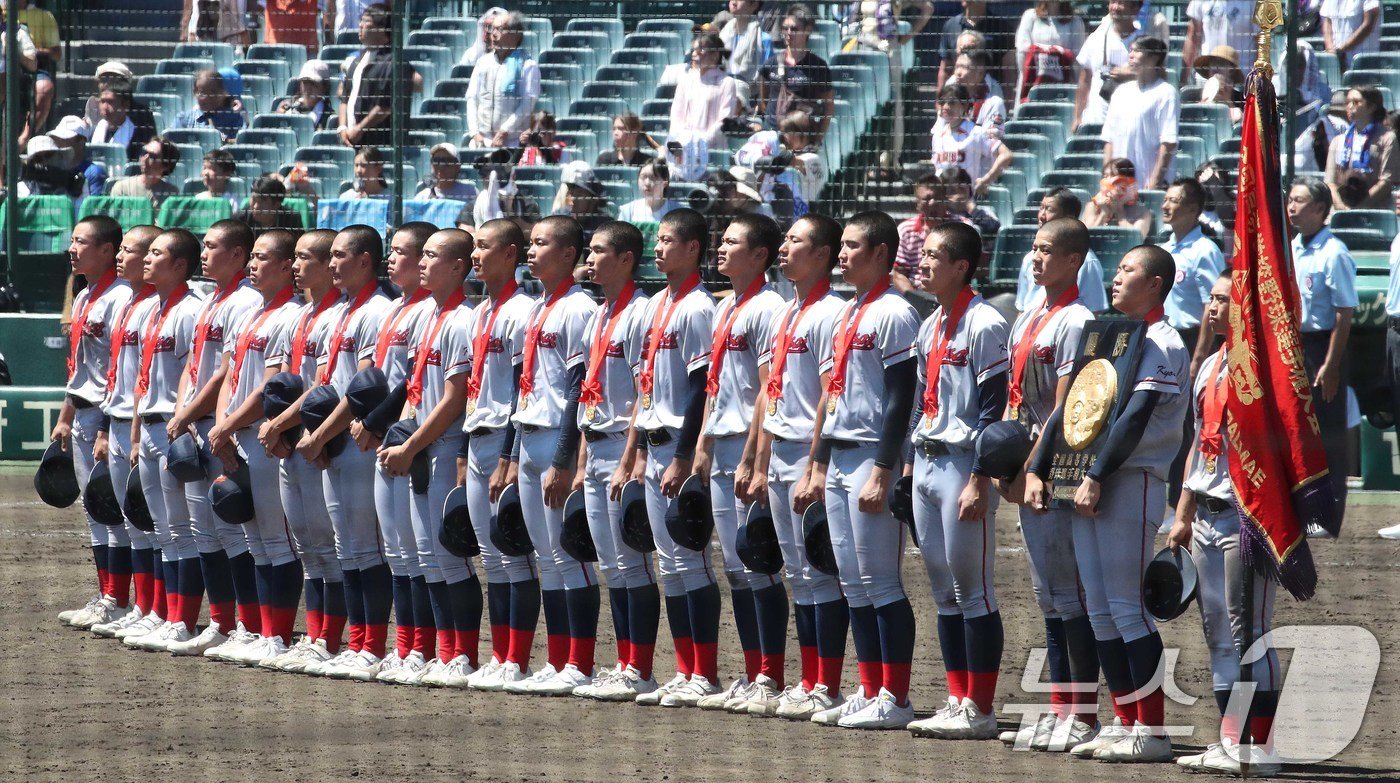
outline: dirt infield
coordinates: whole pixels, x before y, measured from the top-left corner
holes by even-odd
[[[871,734],[714,713],[452,691],[437,691],[316,679],[126,650],[114,642],[60,626],[53,615],[86,601],[93,579],[77,509],[55,511],[35,501],[26,468],[14,465],[0,471],[0,633],[5,676],[0,702],[0,781],[323,781],[356,779],[382,781],[720,781],[1029,780],[1177,780],[1187,775],[1168,766],[1118,767],[1039,753],[1007,751],[998,743],[919,741],[902,732]],[[1400,586],[1395,566],[1400,545],[1374,537],[1374,529],[1394,522],[1400,496],[1355,495],[1343,538],[1314,547],[1321,583],[1317,599],[1305,605],[1281,598],[1275,624],[1360,625],[1376,635],[1382,650],[1381,670],[1359,736],[1341,756],[1322,765],[1286,768],[1284,779],[1338,781],[1400,780],[1400,671],[1393,659],[1400,646],[1396,617]],[[997,703],[1035,701],[1020,688],[1027,650],[1043,636],[1012,511],[1002,509],[999,520],[996,584],[1006,628],[1006,650]],[[1195,738],[1177,742],[1177,753],[1193,752],[1214,738],[1215,710],[1198,616],[1195,609],[1162,629],[1167,648],[1180,647],[1174,682],[1197,701],[1191,707],[1167,703],[1168,723],[1197,725]],[[943,675],[933,634],[933,607],[922,570],[908,557],[904,576],[920,622],[912,698],[921,715],[937,706]],[[721,635],[721,675],[731,676],[742,667],[731,620]],[[657,650],[658,674],[666,676],[672,659],[663,626]],[[607,637],[599,642],[600,661],[613,649]],[[854,661],[847,666],[846,682],[854,681]],[[1003,728],[1019,717],[1002,715]]]

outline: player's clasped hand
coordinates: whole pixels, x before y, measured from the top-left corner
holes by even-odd
[[[888,510],[890,488],[890,470],[876,465],[871,471],[868,479],[861,491],[858,500],[860,511],[872,514]]]
[[[958,520],[963,521],[979,521],[985,518],[989,504],[988,491],[989,478],[981,476],[972,475],[959,497],[959,513]]]
[[[1077,490],[1074,497],[1075,506],[1078,513],[1087,517],[1097,517],[1101,490],[1101,486],[1098,481],[1090,477],[1086,476]]]
[[[1049,490],[1049,485],[1036,475],[1027,472],[1025,476],[1024,489],[1024,505],[1038,514],[1043,514],[1048,510]]]

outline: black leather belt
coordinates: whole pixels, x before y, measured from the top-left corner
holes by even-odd
[[[662,429],[651,430],[646,432],[646,438],[648,445],[653,447],[665,445],[673,440],[673,437],[668,430],[661,428]]]
[[[497,432],[496,429],[488,427],[479,427],[466,433],[469,438],[484,437],[490,436]]]
[[[521,430],[523,434],[533,434],[545,428],[535,425],[524,424],[526,425],[521,425]]]
[[[97,404],[72,394],[68,394],[67,398],[69,402],[75,409],[83,410],[92,408]]]
[[[940,441],[930,440],[926,440],[915,446],[918,452],[922,454],[927,458],[933,458],[948,455],[953,453],[946,443]]]
[[[145,414],[140,417],[143,424],[150,425],[157,425],[166,423],[170,417],[164,414]]]
[[[1400,317],[1392,316],[1388,318],[1388,327],[1393,331],[1400,333]]]
[[[614,437],[620,433],[613,433],[586,428],[581,431],[586,442],[593,443]]]
[[[1228,501],[1213,497],[1196,491],[1195,495],[1198,505],[1204,508],[1211,514],[1219,514],[1230,510],[1234,505]]]
[[[109,421],[117,423],[125,424],[129,425],[132,420],[130,417],[117,417],[109,417]]]
[[[868,444],[859,441],[836,439],[826,439],[833,450],[849,450],[859,448]]]

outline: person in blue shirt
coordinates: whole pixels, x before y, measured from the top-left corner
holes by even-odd
[[[1313,386],[1314,406],[1329,467],[1329,477],[1340,506],[1338,514],[1344,510],[1348,469],[1347,428],[1346,355],[1354,310],[1358,303],[1355,285],[1356,273],[1355,264],[1345,244],[1331,233],[1325,226],[1331,207],[1331,194],[1326,184],[1318,177],[1302,177],[1295,180],[1288,194],[1287,209],[1289,221],[1299,232],[1292,242],[1294,269],[1300,297],[1300,327],[1305,368]]]
[[[247,125],[247,118],[241,107],[227,91],[223,78],[217,70],[200,71],[196,76],[194,87],[196,108],[183,111],[176,115],[170,129],[211,128],[218,131],[227,143],[233,142],[237,132]]]
[[[1174,181],[1166,190],[1162,210],[1163,223],[1170,228],[1169,239],[1158,245],[1172,254],[1176,267],[1175,279],[1164,306],[1166,321],[1181,334],[1184,343],[1192,352],[1192,377],[1208,354],[1214,337],[1208,326],[1203,327],[1203,315],[1209,302],[1210,290],[1227,265],[1220,247],[1203,233],[1200,219],[1206,200],[1204,188],[1193,177],[1183,177]]]
[[[1093,312],[1098,313],[1108,309],[1108,304],[1102,264],[1091,248],[1081,264],[1077,279],[1081,302]],[[1038,225],[1043,226],[1050,221],[1062,217],[1079,218],[1083,204],[1070,188],[1061,186],[1053,189],[1044,195],[1039,206]],[[1018,312],[1024,312],[1034,307],[1039,298],[1043,296],[1043,288],[1034,283],[1032,268],[1034,252],[1030,250],[1023,259],[1018,280],[1015,305]]]
[[[92,131],[81,118],[74,115],[62,117],[57,127],[48,133],[60,149],[68,151],[67,158],[74,174],[81,175],[84,179],[84,186],[80,198],[85,196],[102,195],[109,173],[104,165],[91,161],[86,155],[86,144]]]

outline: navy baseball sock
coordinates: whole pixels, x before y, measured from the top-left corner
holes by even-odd
[[[1000,615],[998,611],[984,616],[965,620],[966,643],[967,647],[969,696],[982,714],[991,714],[1004,644],[1004,631]]]
[[[755,678],[761,667],[761,655],[759,633],[753,591],[745,587],[736,587],[738,580],[730,579],[732,608],[739,639],[744,658],[745,674],[750,682]]]
[[[617,650],[617,662],[621,668],[630,662],[631,654],[630,645],[631,641],[628,617],[629,589],[619,587],[615,588],[609,587],[608,592],[611,618],[613,623]]]
[[[912,660],[915,643],[916,620],[910,603],[906,597],[875,608],[880,641],[882,672],[882,687],[894,696],[897,704],[902,705],[907,704]]]
[[[300,602],[303,573],[301,562],[293,559],[290,563],[267,567],[269,590],[262,599],[260,606],[263,634],[268,637],[280,637],[285,644],[292,640],[297,607]]]
[[[1127,649],[1121,637],[1106,640],[1095,640],[1104,679],[1110,693],[1113,711],[1125,727],[1131,727],[1136,721],[1136,703],[1125,703],[1133,691],[1133,678],[1129,666]]]
[[[794,604],[792,609],[794,626],[799,646],[801,685],[804,690],[810,691],[817,681],[818,667],[818,655],[816,645],[816,606],[809,604]]]
[[[687,593],[674,596],[666,595],[665,600],[669,629],[672,635],[678,672],[687,677],[695,673],[695,652],[689,610],[689,602]]]
[[[1097,725],[1099,668],[1098,650],[1089,618],[1085,615],[1063,619],[1065,652],[1068,660],[1071,688],[1071,711],[1083,722],[1091,726]]]
[[[112,596],[118,608],[128,608],[130,600],[130,591],[132,576],[132,549],[128,546],[109,546],[108,553],[109,589],[105,594]]]
[[[1137,723],[1160,731],[1164,725],[1164,694],[1160,680],[1154,683],[1163,654],[1163,644],[1159,634],[1154,631],[1146,636],[1126,643],[1127,656],[1132,677],[1132,686],[1141,694],[1137,704]]]
[[[194,633],[200,612],[205,586],[200,557],[178,560],[178,575],[179,610],[177,620],[184,623],[187,630]]]
[[[227,559],[228,569],[231,580],[238,621],[243,622],[246,630],[250,632],[265,635],[278,635],[265,630],[260,605],[270,599],[271,594],[260,592],[267,587],[259,584],[255,563],[251,553],[245,552]]]
[[[105,596],[110,594],[109,547],[105,544],[94,544],[90,546],[98,582],[98,591],[100,595]]]
[[[412,588],[411,577],[404,575],[393,575],[393,610],[395,621],[395,652],[400,659],[406,657],[411,650],[416,630],[414,622]]]
[[[1063,718],[1068,712],[1072,697],[1063,686],[1070,681],[1068,656],[1065,646],[1065,630],[1063,620],[1057,617],[1044,617],[1046,649],[1051,709],[1056,718]]]
[[[356,569],[342,568],[344,597],[347,622],[349,629],[347,648],[354,652],[358,652],[364,647],[365,637],[365,603],[360,571]]]
[[[694,661],[695,673],[706,678],[713,684],[718,684],[717,663],[717,647],[721,607],[721,597],[718,584],[711,583],[686,593],[694,651]]]
[[[322,622],[322,638],[327,644],[328,651],[335,653],[340,650],[342,638],[347,621],[347,599],[343,578],[335,581],[325,580]]]
[[[477,578],[473,575],[468,578],[457,582],[447,584],[454,635],[454,648],[457,655],[466,657],[471,666],[475,669],[479,664],[480,628],[483,601],[481,587]]]
[[[208,595],[210,621],[218,625],[222,632],[226,634],[235,629],[237,620],[235,612],[236,604],[236,595],[232,578],[229,559],[225,552],[220,551],[200,553],[198,559],[200,565],[201,577]],[[249,632],[260,633],[260,622],[255,622],[255,627],[244,626]],[[187,628],[193,633],[193,624],[187,622]]]
[[[323,580],[315,578],[306,578],[303,584],[303,592],[305,596],[306,634],[313,641],[324,637],[324,610],[325,584]]]
[[[780,579],[777,584],[752,591],[756,613],[761,657],[760,672],[775,681],[779,690],[785,686],[785,647],[787,639],[789,604],[786,590]]]
[[[492,652],[494,660],[503,664],[508,658],[510,633],[509,629],[511,584],[504,582],[493,583],[488,581],[486,588],[487,610],[492,640]]]
[[[518,664],[523,672],[528,669],[533,641],[541,607],[541,592],[538,580],[531,579],[510,584],[510,610],[509,614],[510,638],[509,650],[507,660]]]
[[[600,588],[596,584],[564,591],[567,607],[569,646],[567,663],[576,666],[584,675],[593,676],[598,620],[600,609]]]
[[[360,571],[361,593],[364,604],[364,639],[361,645],[377,658],[382,658],[386,652],[387,636],[387,625],[391,610],[392,582],[392,575],[387,564],[382,563]]]
[[[569,646],[569,612],[564,589],[556,590],[542,590],[540,594],[545,621],[546,633],[546,651],[547,663],[560,671],[568,662]]]
[[[411,603],[411,621],[414,628],[414,636],[411,642],[411,650],[419,652],[428,661],[436,656],[436,642],[437,620],[434,614],[429,592],[429,584],[422,575],[410,577]]]
[[[871,699],[876,697],[883,683],[883,667],[881,659],[881,645],[878,620],[874,606],[849,606],[850,626],[858,664],[858,678],[865,697]]]
[[[627,662],[638,671],[643,680],[651,679],[653,675],[654,652],[660,621],[660,591],[656,584],[648,584],[638,587],[628,588],[628,604],[629,658]]]
[[[938,613],[937,618],[937,635],[944,662],[946,680],[950,696],[960,703],[968,695],[970,687],[966,644],[965,623],[962,614],[948,614]]]
[[[845,597],[815,605],[815,639],[819,666],[816,682],[827,686],[832,697],[840,693],[841,676],[846,654],[846,644],[851,614]]]
[[[445,663],[455,657],[455,631],[453,623],[450,591],[445,582],[426,582],[431,612],[436,630],[436,654],[439,661]],[[428,651],[423,651],[426,657]]]

